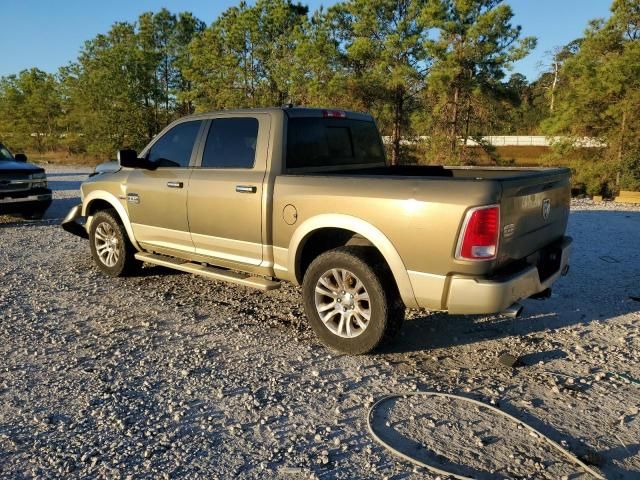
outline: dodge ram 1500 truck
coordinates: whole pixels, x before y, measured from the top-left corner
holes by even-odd
[[[6,147],[0,143],[0,213],[20,213],[30,218],[37,218],[43,215],[52,202],[52,192],[47,187],[47,179],[44,169],[35,165],[27,163],[27,157],[23,154],[12,155]]]
[[[183,118],[166,127],[139,155],[130,149],[119,151],[120,170],[95,176],[81,185],[82,203],[71,210],[61,225],[66,230],[89,239],[91,254],[99,269],[111,277],[130,274],[145,262],[265,290],[278,288],[281,280],[301,284],[305,311],[318,337],[331,348],[348,353],[366,353],[398,334],[407,307],[446,311],[452,314],[488,314],[506,311],[521,299],[548,294],[551,283],[567,271],[571,239],[565,235],[570,205],[570,171],[563,168],[487,168],[387,165],[380,135],[370,114],[296,107],[207,113]]]

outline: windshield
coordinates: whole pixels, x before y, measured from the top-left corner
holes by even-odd
[[[0,161],[7,160],[13,160],[13,157],[9,151],[4,145],[0,144]]]

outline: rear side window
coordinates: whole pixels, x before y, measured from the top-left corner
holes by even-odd
[[[287,145],[287,155],[286,164],[288,168],[374,164],[385,163],[385,157],[379,134],[374,123],[369,121],[333,118],[290,118],[288,122]]]
[[[148,160],[157,164],[158,167],[188,167],[193,149],[202,121],[189,121],[187,122],[179,123],[163,135],[150,149],[148,155]]]
[[[259,124],[257,118],[226,118],[213,120],[208,134],[202,160],[202,168],[253,168],[255,161],[255,155]]]

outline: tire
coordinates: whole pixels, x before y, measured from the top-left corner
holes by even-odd
[[[379,255],[369,247],[348,246],[339,248],[323,253],[314,260],[305,273],[302,286],[305,312],[315,333],[324,344],[337,351],[349,354],[362,354],[370,352],[395,338],[398,334],[404,321],[405,307],[401,300],[391,273]]]
[[[139,271],[142,263],[134,257],[136,250],[130,242],[125,229],[115,212],[111,210],[104,210],[96,213],[92,220],[89,235],[89,240],[92,258],[100,271],[111,277],[127,276]]]

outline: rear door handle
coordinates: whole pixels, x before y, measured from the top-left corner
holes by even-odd
[[[183,188],[183,182],[175,181],[169,181],[168,183],[167,181],[167,186],[171,188]]]
[[[236,192],[241,193],[256,193],[257,191],[257,187],[255,186],[237,185],[236,188]]]

